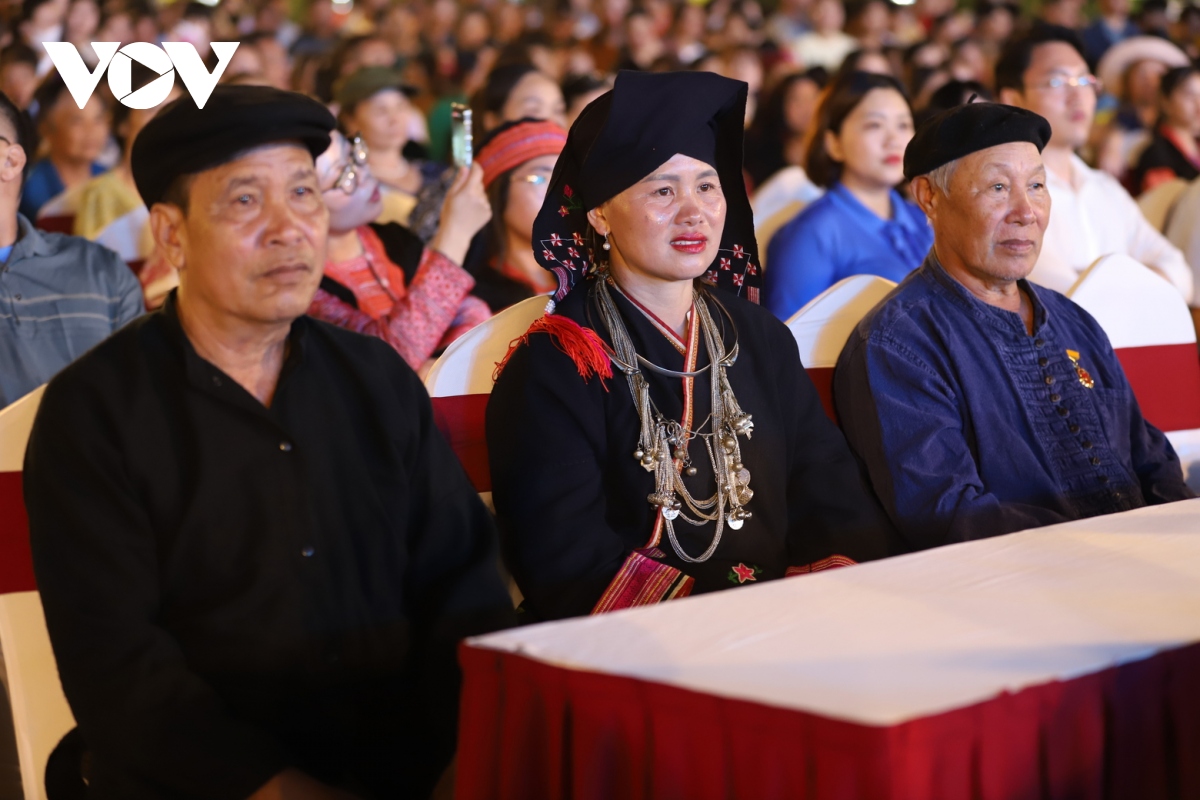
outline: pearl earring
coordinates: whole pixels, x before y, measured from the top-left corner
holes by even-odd
[[[611,249],[611,245],[608,239],[609,234],[607,232],[604,236],[604,241],[602,245],[602,248],[607,251]]]

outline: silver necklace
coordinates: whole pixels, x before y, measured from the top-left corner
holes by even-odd
[[[750,474],[742,462],[738,437],[752,438],[753,418],[741,409],[727,380],[726,369],[734,364],[739,350],[736,344],[729,353],[704,300],[694,293],[693,304],[709,358],[709,367],[695,372],[675,372],[652,364],[637,353],[608,287],[609,274],[598,275],[595,286],[600,316],[614,346],[613,363],[625,373],[640,421],[638,444],[632,455],[643,468],[655,475],[655,491],[646,498],[650,504],[660,509],[673,550],[684,562],[701,563],[711,558],[720,543],[726,523],[735,532],[753,515],[745,508],[754,494],[749,487]],[[711,428],[709,433],[685,430],[680,422],[665,417],[653,404],[641,365],[661,373],[678,377],[694,377],[711,369]],[[717,483],[715,494],[703,500],[693,497],[683,482],[682,474],[695,475],[697,470],[690,463],[689,444],[698,438],[703,445]],[[678,518],[696,527],[715,520],[716,530],[712,541],[703,554],[693,558],[684,551],[677,539],[673,522]],[[683,512],[684,505],[693,516]]]

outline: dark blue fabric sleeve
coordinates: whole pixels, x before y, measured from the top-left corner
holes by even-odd
[[[869,340],[856,340],[843,353],[835,374],[834,397],[841,423],[849,442],[865,464],[877,494],[910,548],[916,550],[1067,521],[1060,513],[1032,505],[1002,501],[984,487],[963,421],[963,415],[954,386],[907,348],[895,340],[874,333]]]

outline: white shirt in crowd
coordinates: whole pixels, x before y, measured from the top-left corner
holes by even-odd
[[[1174,285],[1189,304],[1193,301],[1193,273],[1182,252],[1148,222],[1133,199],[1115,179],[1106,173],[1090,168],[1078,157],[1072,156],[1072,179],[1069,183],[1049,170],[1047,183],[1052,201],[1050,217],[1038,262],[1028,279],[1059,292],[1068,291],[1081,274],[1099,257],[1114,253],[1123,253],[1147,266]]]
[[[791,44],[790,49],[794,61],[806,69],[818,66],[823,67],[831,73],[837,70],[848,55],[860,47],[858,41],[853,37],[841,32],[826,35],[812,31],[801,35]]]

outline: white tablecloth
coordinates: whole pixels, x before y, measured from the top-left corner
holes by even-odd
[[[711,694],[790,708],[870,725],[888,725],[977,703],[1000,694],[1057,679],[1069,679],[1150,656],[1162,650],[1200,641],[1200,499],[950,546],[876,562],[599,616],[542,624],[475,638],[471,645],[519,653],[554,665],[645,679]]]

